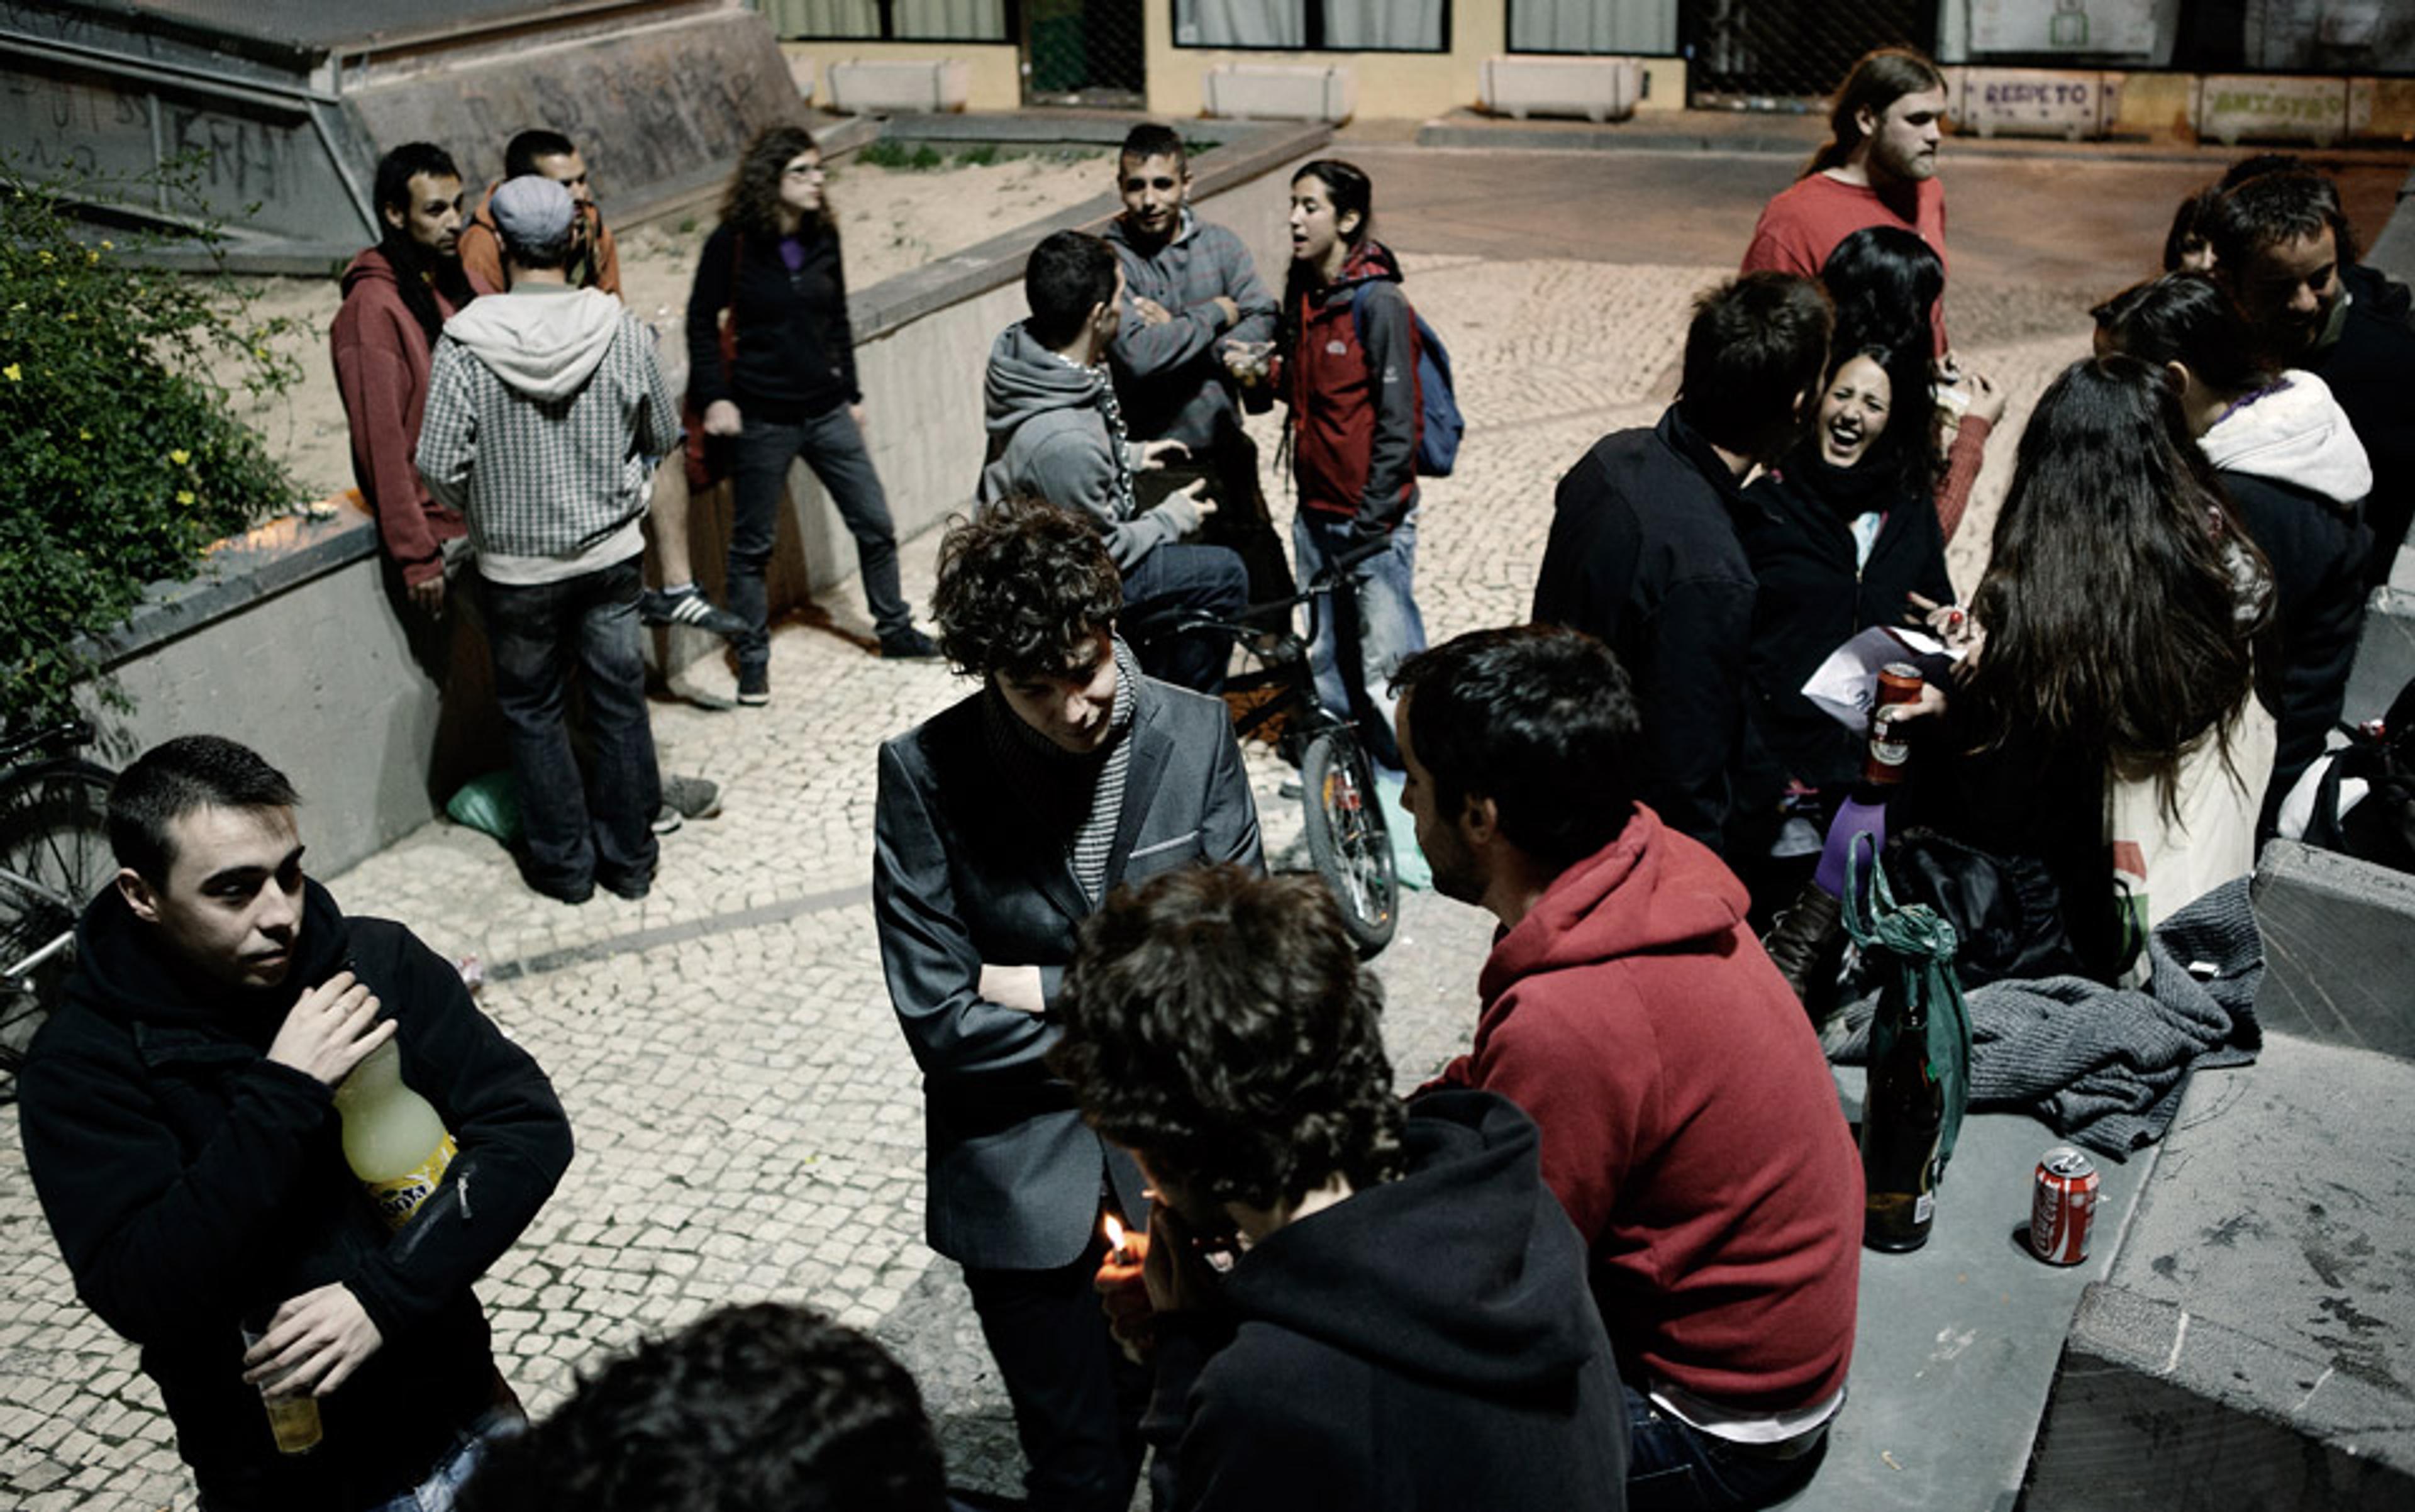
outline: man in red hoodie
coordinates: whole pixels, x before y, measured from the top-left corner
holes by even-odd
[[[413,607],[434,620],[444,613],[448,542],[464,538],[467,527],[458,512],[433,500],[412,465],[428,386],[433,345],[446,319],[478,293],[493,292],[466,274],[458,256],[463,181],[450,154],[431,143],[412,142],[387,152],[378,166],[373,195],[383,228],[381,243],[358,254],[342,277],[344,298],[330,333],[334,367],[348,422],[356,485],[378,522],[390,581]]]
[[[1863,1190],[1858,1157],[1811,1024],[1746,925],[1747,891],[1716,856],[1632,799],[1641,755],[1637,704],[1611,651],[1577,631],[1529,627],[1471,633],[1409,660],[1397,673],[1397,731],[1408,778],[1403,797],[1440,891],[1492,911],[1503,926],[1479,979],[1482,1009],[1471,1049],[1428,1087],[1474,1086],[1508,1096],[1540,1129],[1542,1174],[1590,1249],[1592,1285],[1626,1385],[1631,1440],[1628,1491],[1634,1506],[1762,1507],[1809,1480],[1843,1396],[1854,1329]]]

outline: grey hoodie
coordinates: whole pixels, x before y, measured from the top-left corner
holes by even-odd
[[[508,292],[467,307],[448,322],[436,347],[415,462],[432,496],[463,511],[483,564],[516,559],[586,559],[598,553],[617,559],[642,547],[635,530],[649,503],[652,462],[679,442],[680,405],[665,383],[645,328],[617,300],[597,291],[526,281]]]
[[[1093,516],[1103,531],[1108,550],[1119,570],[1128,570],[1157,546],[1192,532],[1201,520],[1195,502],[1178,493],[1146,514],[1133,514],[1131,482],[1133,457],[1113,411],[1105,369],[1079,367],[1062,358],[1031,335],[1026,322],[1016,322],[997,338],[988,360],[984,389],[988,447],[977,494],[981,503],[991,504],[1016,494],[1036,495],[1059,507]]]
[[[2313,373],[2292,368],[2271,388],[2228,411],[2200,439],[2201,449],[2216,470],[2278,480],[2316,493],[2341,506],[2352,506],[2371,492],[2374,477],[2365,448],[2324,381]]]

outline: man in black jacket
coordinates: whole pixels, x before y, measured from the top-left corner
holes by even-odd
[[[1379,984],[1361,968],[1331,899],[1316,880],[1219,867],[1185,871],[1117,894],[1088,925],[1060,1004],[1065,1035],[1055,1056],[1098,1131],[1132,1150],[1156,1189],[1156,1209],[1139,1265],[1111,1265],[1099,1277],[1126,1340],[1153,1353],[1158,1382],[1146,1430],[1156,1446],[1155,1505],[1181,1512],[1456,1512],[1469,1508],[1622,1508],[1626,1504],[1626,1415],[1610,1346],[1587,1285],[1584,1246],[1541,1176],[1536,1127],[1505,1097],[1475,1089],[1436,1092],[1402,1106],[1381,1043]]]
[[[2276,367],[2307,370],[2321,378],[2351,423],[2370,459],[2374,480],[2364,512],[2374,538],[2364,575],[2368,587],[2388,581],[2415,510],[2415,294],[2378,270],[2359,263],[2356,242],[2332,182],[2311,170],[2286,169],[2247,178],[2225,193],[2208,215],[2205,231],[2215,257],[2214,275],[2257,331],[2265,357]]]
[[[207,1512],[411,1508],[465,1479],[485,1440],[518,1423],[518,1405],[494,1369],[488,1322],[470,1287],[522,1232],[568,1164],[572,1142],[562,1111],[544,1073],[474,1009],[456,971],[396,922],[345,917],[326,891],[304,876],[292,785],[251,750],[214,736],[165,741],[128,769],[112,794],[109,828],[121,872],[85,912],[63,1006],[37,1037],[19,1079],[26,1164],[79,1294],[112,1327],[142,1346],[142,1369],[158,1384]],[[354,1067],[392,1043],[404,1083],[432,1103],[447,1132],[414,1174],[420,1194],[396,1228],[347,1164],[335,1097]],[[281,1452],[262,1396],[314,1404],[318,1442],[302,1452]]]
[[[1122,600],[1117,571],[1090,520],[1035,499],[1007,499],[951,531],[941,545],[934,608],[947,657],[981,689],[879,749],[873,904],[892,1005],[925,1079],[928,1244],[960,1264],[1014,1412],[1032,1512],[1124,1512],[1139,1472],[1137,1420],[1146,1385],[1126,1373],[1090,1292],[1108,1211],[1137,1220],[1147,1210],[1138,1171],[1083,1125],[1071,1090],[1045,1064],[1058,1033],[1057,1000],[1078,925],[1117,885],[1208,861],[1260,865],[1259,828],[1224,703],[1146,678],[1113,631]]]
[[[1634,684],[1642,714],[1645,755],[1640,795],[1669,826],[1721,852],[1744,795],[1735,791],[1747,726],[1748,655],[1757,586],[1734,518],[1752,505],[1739,496],[1746,474],[1783,454],[1816,397],[1824,367],[1832,317],[1818,285],[1789,274],[1747,274],[1702,296],[1688,330],[1679,397],[1655,427],[1606,435],[1563,477],[1533,603],[1533,620],[1583,630],[1611,646]]]

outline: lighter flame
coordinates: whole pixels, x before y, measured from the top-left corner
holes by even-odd
[[[1124,1227],[1115,1214],[1107,1213],[1102,1216],[1102,1232],[1112,1252],[1119,1254],[1124,1249],[1126,1237]]]

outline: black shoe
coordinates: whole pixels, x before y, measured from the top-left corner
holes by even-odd
[[[574,906],[587,903],[593,896],[594,883],[591,880],[574,886],[559,888],[541,884],[527,877],[524,873],[524,880],[533,891],[565,905]]]
[[[1839,900],[1814,883],[1807,883],[1789,908],[1779,911],[1762,944],[1814,1022],[1823,1020],[1834,1002],[1846,943]]]
[[[637,901],[645,898],[650,891],[652,876],[650,873],[633,879],[620,880],[604,880],[601,884],[605,890],[624,900]]]
[[[767,665],[745,665],[739,668],[736,698],[739,704],[753,707],[767,705],[771,699]]]
[[[641,621],[650,625],[679,625],[697,628],[728,639],[743,634],[748,626],[736,615],[712,604],[696,584],[690,583],[670,591],[645,590],[641,593],[639,608]]]
[[[932,660],[940,656],[940,650],[937,643],[922,631],[909,625],[904,629],[882,635],[879,638],[879,654],[883,660]]]

